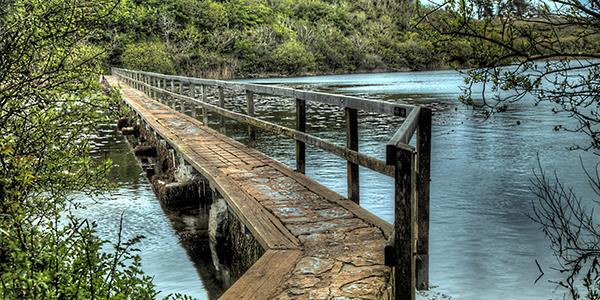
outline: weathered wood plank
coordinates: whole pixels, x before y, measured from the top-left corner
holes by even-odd
[[[303,253],[298,250],[268,250],[238,281],[222,295],[219,299],[223,300],[260,299],[273,299],[277,290],[292,270]]]

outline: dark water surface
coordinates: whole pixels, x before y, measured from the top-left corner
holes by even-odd
[[[429,295],[438,298],[451,297],[455,299],[540,299],[557,298],[562,294],[548,281],[560,278],[549,269],[555,262],[546,240],[537,226],[526,215],[531,209],[532,193],[528,190],[538,154],[543,166],[549,171],[554,171],[583,198],[591,198],[592,194],[580,165],[579,154],[588,167],[599,161],[591,153],[572,153],[565,148],[586,141],[585,137],[552,130],[556,124],[564,124],[566,118],[552,114],[548,105],[534,106],[529,102],[516,103],[506,112],[487,120],[456,101],[462,77],[455,71],[420,72],[344,75],[255,80],[262,83],[285,85],[408,103],[432,105],[434,111],[432,149],[430,282],[436,286]],[[98,155],[112,158],[119,166],[112,174],[119,187],[95,203],[89,203],[85,215],[98,222],[102,236],[115,239],[120,213],[124,214],[124,230],[127,236],[141,234],[148,237],[141,244],[144,271],[154,275],[158,288],[165,292],[184,292],[202,299],[211,298],[204,286],[210,286],[202,275],[207,264],[193,264],[179,243],[172,224],[165,215],[124,140],[110,128],[100,134]],[[393,222],[393,180],[361,167],[361,205],[387,221]],[[385,144],[401,124],[400,120],[361,113],[359,117],[360,151],[384,159]],[[341,194],[346,195],[346,163],[332,155],[307,147],[307,174]],[[309,103],[307,107],[308,132],[343,145],[345,138],[343,111],[331,106]],[[256,96],[256,113],[260,118],[291,127],[295,123],[294,100]],[[294,142],[259,131],[257,149],[293,167],[294,163]],[[228,122],[228,133],[241,140],[245,140],[245,128]],[[228,99],[227,106],[242,111],[245,107],[242,97]],[[536,285],[535,280],[539,275],[536,258],[547,273]],[[216,118],[211,117],[212,125],[216,126]]]

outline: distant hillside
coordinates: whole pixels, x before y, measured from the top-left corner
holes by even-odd
[[[286,75],[361,72],[392,70],[421,70],[443,68],[451,65],[464,67],[481,64],[500,55],[491,55],[491,51],[501,51],[474,38],[442,37],[433,30],[418,31],[414,28],[417,2],[382,0],[270,0],[122,0],[109,16],[97,43],[109,46],[107,65],[168,73],[214,78],[231,78]],[[549,28],[542,23],[535,22],[536,9],[526,0],[512,1],[512,6],[494,6],[488,1],[481,2],[478,9],[481,17],[491,18],[491,28],[501,34],[503,18],[509,13],[528,21],[522,27],[535,26],[534,31],[544,34]],[[556,31],[564,42],[565,47],[587,48],[598,53],[600,42],[581,38],[578,26],[563,26]],[[442,28],[453,24],[441,17],[451,15],[448,11],[441,10],[429,15],[427,21]],[[527,36],[515,40],[527,51]],[[427,7],[421,7],[422,16]]]
[[[128,0],[121,3],[110,18],[103,41],[111,43],[112,47],[108,64],[162,72],[225,78],[280,74],[330,73],[381,70],[419,70],[439,67],[443,60],[432,44],[414,32],[409,32],[411,17],[412,4],[404,4],[400,1],[300,0],[237,0],[223,1],[201,0]]]

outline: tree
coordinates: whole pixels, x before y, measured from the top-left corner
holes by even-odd
[[[137,70],[141,70],[166,74],[175,74],[175,69],[170,56],[167,52],[166,46],[160,42],[145,42],[143,43],[130,44],[125,49],[122,56],[123,63],[126,68]]]
[[[290,74],[307,71],[313,68],[314,64],[314,57],[312,53],[305,49],[301,43],[295,40],[291,40],[283,43],[276,48],[273,56],[274,62],[280,71]]]
[[[467,78],[462,102],[481,109],[490,114],[505,111],[513,102],[533,99],[536,105],[543,102],[554,103],[553,113],[564,114],[577,121],[575,125],[558,125],[554,129],[587,135],[586,143],[572,146],[572,150],[589,151],[600,156],[600,53],[598,45],[600,38],[600,13],[597,1],[561,0],[541,1],[533,18],[523,12],[525,4],[516,1],[502,2],[497,7],[509,7],[496,17],[476,18],[474,11],[475,4],[469,0],[447,1],[440,5],[427,8],[419,20],[419,26],[442,45],[456,39],[470,42],[471,48],[469,59],[477,68],[466,71]],[[570,296],[575,299],[581,296],[577,288],[582,279],[589,299],[598,299],[600,287],[600,226],[594,216],[593,209],[584,203],[591,203],[594,207],[600,204],[600,172],[598,164],[581,163],[598,198],[594,199],[580,199],[573,190],[561,183],[557,174],[548,176],[541,166],[532,180],[531,188],[537,197],[530,217],[541,226],[559,260],[559,270],[567,277],[558,284],[567,288]]]
[[[69,199],[74,191],[94,193],[107,186],[103,178],[111,165],[95,163],[89,155],[89,146],[86,136],[96,133],[98,124],[104,120],[112,102],[101,91],[98,80],[102,70],[103,50],[88,43],[98,34],[97,30],[114,7],[113,1],[14,0],[0,2],[0,292],[2,299],[70,299],[121,298],[149,299],[156,295],[151,279],[141,272],[139,258],[131,247],[137,240],[115,242],[113,252],[101,249],[108,244],[96,236],[93,222],[78,219],[69,211],[78,206]]]

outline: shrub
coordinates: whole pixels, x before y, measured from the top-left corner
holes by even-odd
[[[171,58],[167,52],[166,47],[163,43],[157,42],[145,42],[143,43],[137,43],[128,45],[122,55],[123,64],[125,68],[137,70],[141,70],[166,74],[175,74],[175,68]]]
[[[273,58],[277,69],[288,74],[293,74],[308,71],[313,69],[315,60],[313,54],[307,50],[302,44],[295,40],[290,40],[278,46],[274,51]]]

